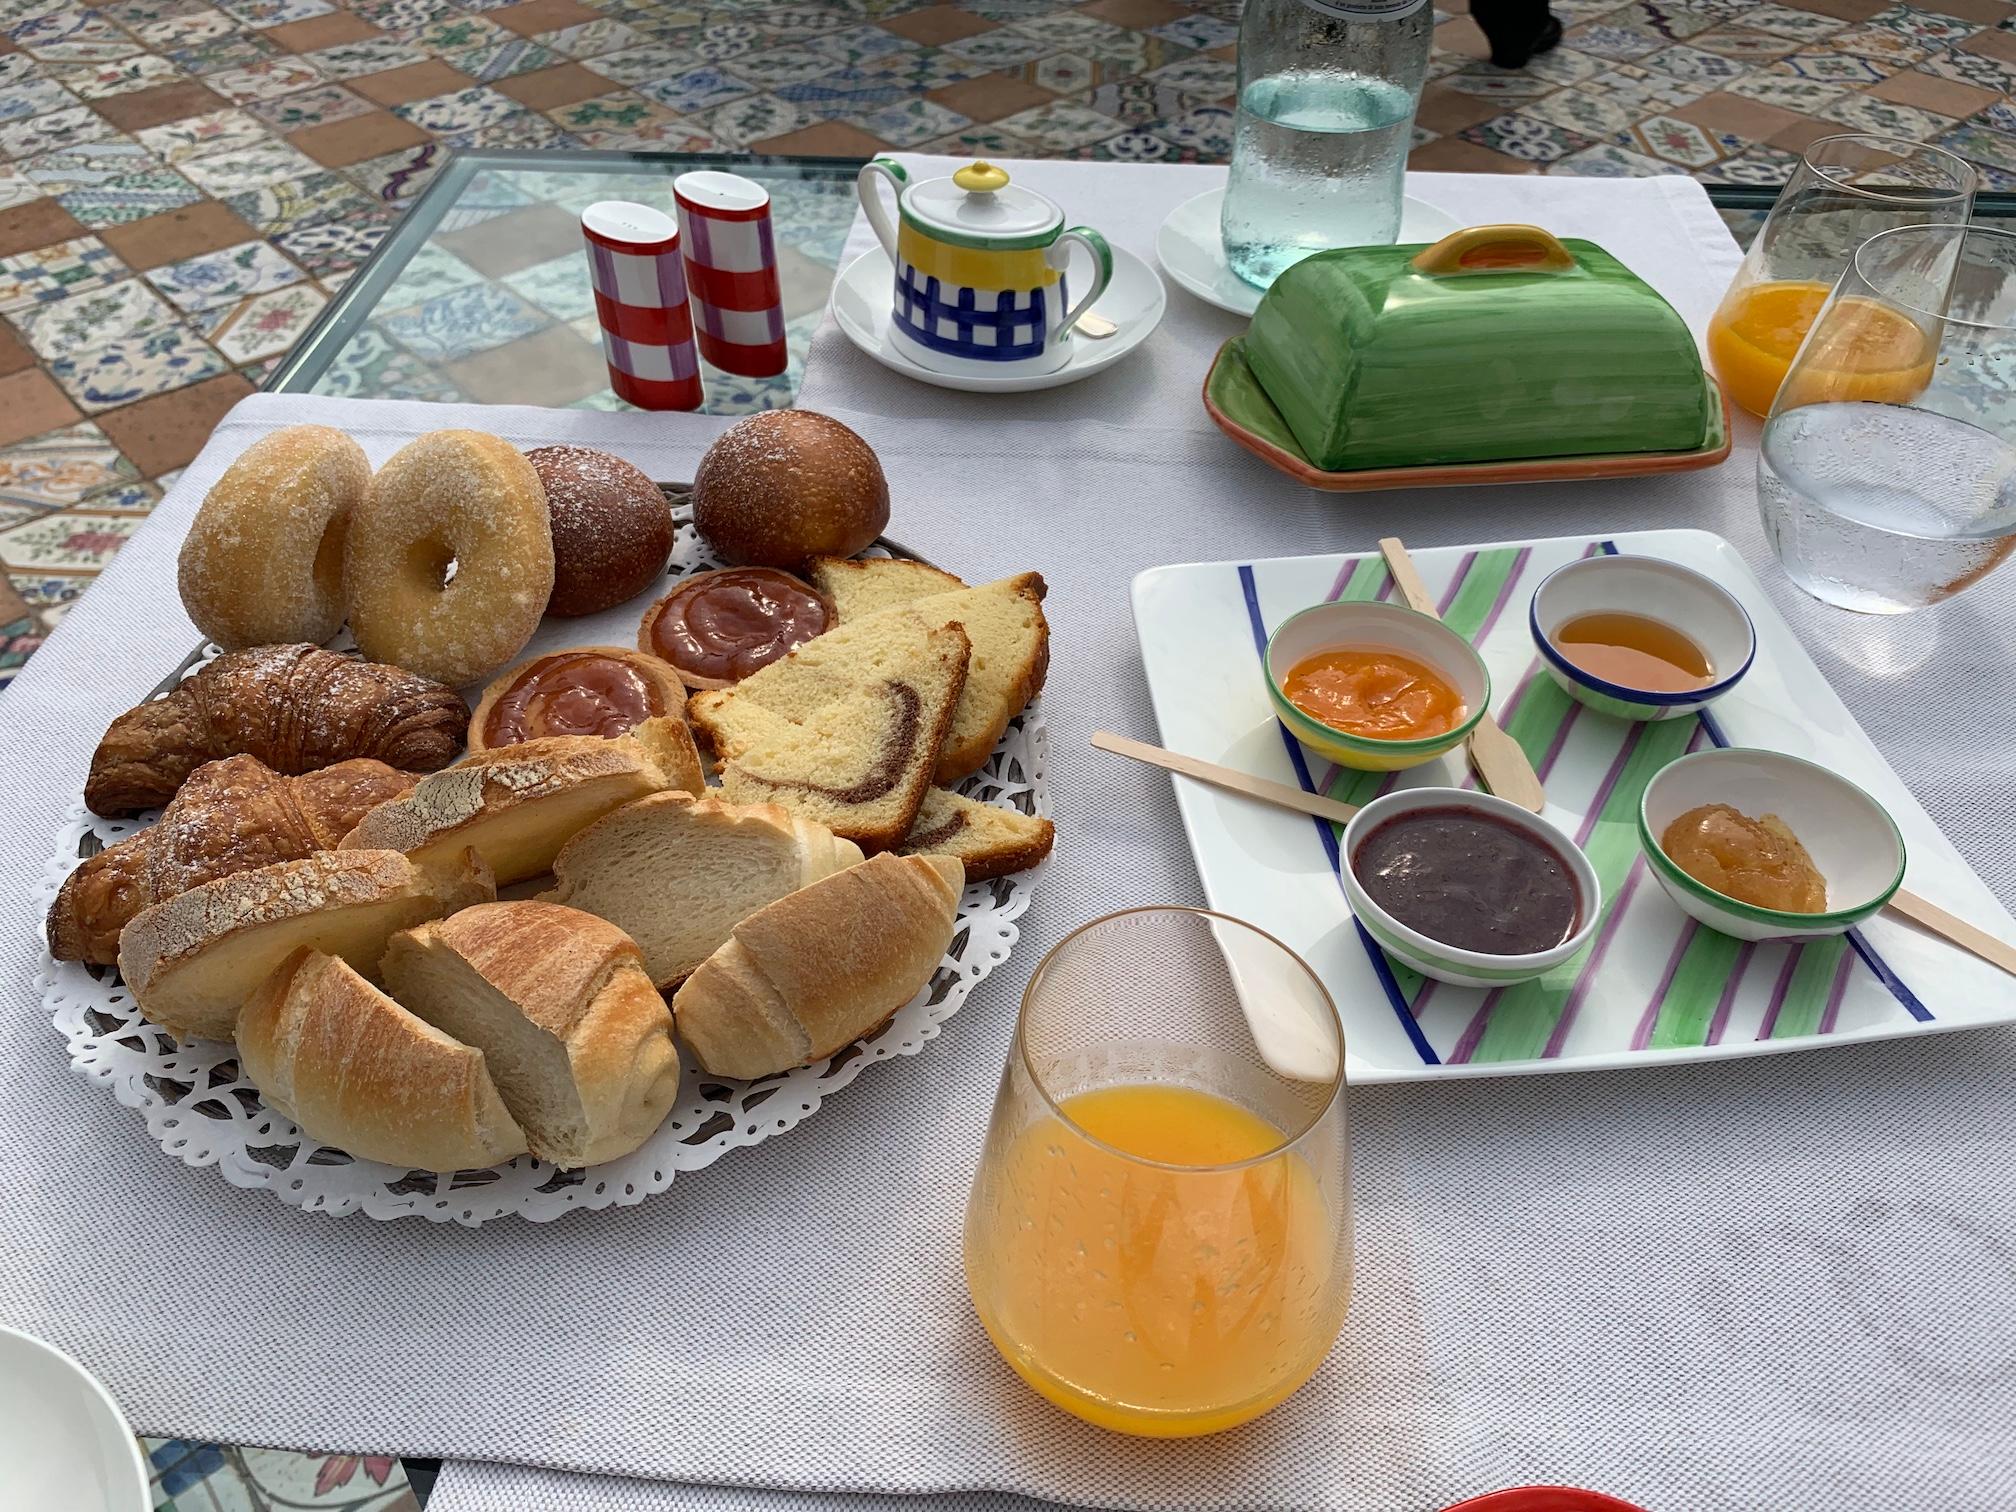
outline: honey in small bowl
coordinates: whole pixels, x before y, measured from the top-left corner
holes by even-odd
[[[1598,611],[1571,618],[1556,629],[1550,639],[1566,660],[1592,676],[1622,687],[1654,693],[1686,693],[1710,686],[1715,676],[1707,654],[1687,635],[1662,621],[1628,612]]]
[[[1390,740],[1416,740],[1443,734],[1458,727],[1469,714],[1463,698],[1447,679],[1422,662],[1386,649],[1341,649],[1321,652],[1297,662],[1281,685],[1283,694],[1296,709],[1332,729],[1363,738]]]

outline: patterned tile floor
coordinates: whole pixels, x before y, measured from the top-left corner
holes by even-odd
[[[193,456],[219,414],[252,390],[455,147],[550,146],[862,155],[886,148],[1147,161],[1219,161],[1228,152],[1239,0],[838,0],[793,4],[759,0],[135,0],[0,0],[0,670],[1,688]],[[1411,163],[1422,169],[1622,175],[1684,173],[1719,182],[1779,183],[1808,141],[1849,127],[1946,144],[1981,166],[1989,187],[2016,189],[2016,5],[2009,0],[1555,0],[1565,44],[1522,72],[1495,70],[1464,0],[1445,0]],[[401,1465],[381,1457],[305,1455],[148,1440],[161,1510],[255,1512],[280,1506],[404,1512],[418,1504]]]

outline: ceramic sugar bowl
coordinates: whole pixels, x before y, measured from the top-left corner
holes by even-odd
[[[898,348],[919,365],[938,372],[980,375],[1053,372],[1069,360],[1071,327],[1105,290],[1114,267],[1108,243],[1096,232],[1082,227],[1064,228],[1062,210],[1042,194],[1011,182],[999,166],[977,161],[944,178],[911,183],[903,166],[880,157],[863,166],[857,184],[866,216],[895,267],[891,336]],[[1089,287],[1073,302],[1067,270],[1071,245],[1081,246],[1092,260]],[[892,222],[877,186],[885,178],[896,188],[898,225]]]

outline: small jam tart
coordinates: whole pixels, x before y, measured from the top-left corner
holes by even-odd
[[[1660,838],[1660,847],[1675,865],[1699,883],[1740,902],[1780,912],[1818,914],[1828,910],[1827,882],[1794,832],[1774,813],[1753,819],[1727,804],[1715,803],[1696,806],[1673,819]]]
[[[619,647],[591,646],[562,649],[506,670],[487,687],[469,724],[468,744],[472,752],[553,736],[595,736],[610,738],[625,734],[646,719],[665,715],[682,716],[686,690],[673,670],[658,659]]]
[[[831,600],[791,574],[769,567],[740,567],[692,574],[647,611],[639,628],[638,649],[671,665],[687,687],[704,690],[727,688],[782,657],[835,624],[838,615]]]

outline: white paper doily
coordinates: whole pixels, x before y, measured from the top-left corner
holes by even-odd
[[[713,1077],[686,1063],[678,1100],[655,1135],[627,1158],[567,1173],[527,1155],[496,1167],[450,1174],[408,1170],[354,1158],[316,1142],[260,1101],[256,1088],[239,1073],[234,1045],[198,1039],[182,1043],[141,1017],[115,968],[47,960],[39,988],[55,1028],[66,1038],[73,1068],[143,1114],[149,1132],[167,1152],[193,1167],[215,1165],[233,1186],[268,1189],[289,1204],[338,1215],[361,1211],[375,1218],[419,1217],[473,1226],[508,1213],[543,1222],[576,1210],[633,1204],[669,1186],[678,1173],[701,1170],[728,1152],[791,1130],[874,1061],[919,1053],[980,980],[1009,956],[1031,894],[1032,871],[967,886],[951,945],[929,984],[878,1033],[819,1063],[752,1082]],[[959,785],[962,793],[1000,806],[1047,814],[1046,734],[1034,704],[1013,722],[985,767]],[[60,832],[36,895],[42,914],[79,860],[143,828],[153,818],[104,819],[85,810],[80,796]],[[668,578],[717,565],[689,526],[681,524]],[[209,646],[184,674],[217,653]]]

